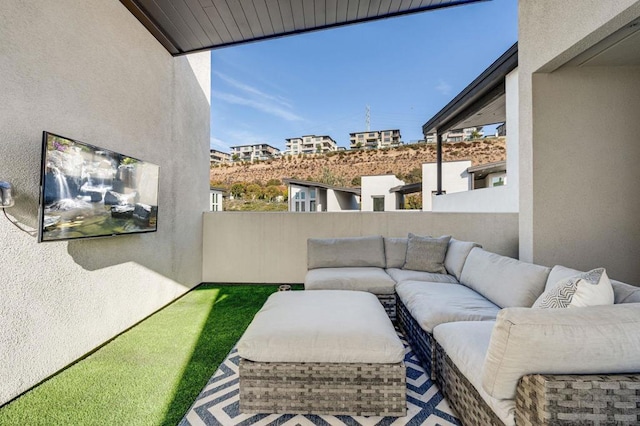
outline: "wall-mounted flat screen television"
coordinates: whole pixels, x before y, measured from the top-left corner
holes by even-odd
[[[43,242],[150,232],[157,231],[159,166],[135,158],[45,131],[43,135],[38,241]]]

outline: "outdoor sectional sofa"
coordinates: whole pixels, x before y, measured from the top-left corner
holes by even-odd
[[[582,272],[560,266],[549,268],[520,261],[483,250],[478,244],[446,238],[445,256],[440,273],[409,269],[423,266],[420,260],[434,255],[419,237],[410,234],[408,238],[369,237],[308,240],[308,272],[305,278],[305,290],[338,289],[367,291],[376,294],[392,319],[396,320],[414,351],[464,423],[472,425],[534,425],[578,422],[632,424],[640,424],[640,288],[611,280],[613,305],[552,309],[532,308],[537,299],[553,291],[558,283]]]

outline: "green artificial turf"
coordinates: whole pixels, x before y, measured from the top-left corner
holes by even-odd
[[[150,317],[87,357],[0,409],[0,425],[177,425],[199,393],[246,328],[256,312],[277,286],[251,285],[233,286],[201,285],[177,301]]]

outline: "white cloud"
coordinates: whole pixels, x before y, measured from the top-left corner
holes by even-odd
[[[231,145],[226,142],[223,140],[213,136],[211,136],[210,139],[210,148],[217,149],[225,152],[230,150]]]
[[[218,72],[214,72],[220,79],[226,82],[230,85],[247,93],[255,95],[259,97],[273,101],[280,104],[285,107],[291,109],[292,107],[290,101],[280,96],[271,95],[262,91],[257,88],[238,81],[222,73]]]
[[[444,81],[445,80],[440,79],[438,83],[435,87],[436,90],[442,94],[446,96],[450,95],[451,93],[451,89],[452,89],[451,85]]]
[[[221,92],[213,92],[213,97],[215,98],[229,103],[247,106],[255,109],[281,118],[288,121],[302,121],[303,118],[291,111],[266,100],[254,99],[244,97],[229,93]]]

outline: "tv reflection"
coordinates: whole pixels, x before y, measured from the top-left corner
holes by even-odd
[[[43,190],[42,196],[44,208],[41,227],[42,241],[105,236],[153,231],[157,230],[157,206],[158,166],[84,143],[47,133],[45,137],[45,148]]]

